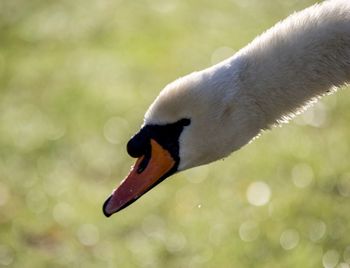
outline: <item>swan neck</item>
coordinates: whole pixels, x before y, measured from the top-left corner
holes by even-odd
[[[238,74],[239,94],[250,98],[264,114],[267,126],[292,117],[297,112],[311,102],[323,95],[334,91],[334,89],[350,81],[350,4],[345,1],[333,1],[345,3],[336,5],[330,0],[320,5],[316,5],[293,15],[275,26],[257,38],[250,44],[238,53],[245,64],[239,64],[235,76]]]

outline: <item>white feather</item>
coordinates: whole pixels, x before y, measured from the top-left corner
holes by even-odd
[[[183,118],[191,118],[191,123],[180,136],[180,170],[208,163],[222,158],[246,144],[263,130],[275,124],[288,120],[322,95],[335,91],[334,89],[350,81],[350,0],[330,0],[313,6],[292,15],[280,22],[257,38],[230,58],[205,70],[190,74],[171,83],[165,87],[146,113],[144,124],[165,124],[175,122]]]

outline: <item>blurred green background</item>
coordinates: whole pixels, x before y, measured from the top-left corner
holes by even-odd
[[[229,267],[303,267],[350,268],[350,262],[350,138],[350,96],[346,89],[325,98],[305,114],[280,128],[276,128],[223,161],[184,172],[168,179],[131,206],[108,219],[103,216],[101,206],[112,190],[127,173],[134,160],[127,156],[125,145],[141,124],[144,112],[163,87],[169,82],[187,73],[207,67],[232,54],[279,20],[294,12],[310,5],[316,1],[254,0],[133,0],[59,0],[2,0],[0,7],[0,267],[7,267]]]

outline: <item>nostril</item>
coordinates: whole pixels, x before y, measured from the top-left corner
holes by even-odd
[[[132,138],[131,138],[129,142],[127,144],[127,151],[130,156],[136,158],[140,157],[146,154],[147,151],[149,146],[149,141],[138,134],[137,134]]]

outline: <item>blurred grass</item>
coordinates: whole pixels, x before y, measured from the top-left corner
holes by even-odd
[[[259,139],[223,161],[176,175],[153,190],[127,209],[108,219],[102,215],[101,206],[107,196],[126,174],[133,161],[125,153],[125,144],[140,126],[144,112],[162,87],[179,76],[208,66],[232,51],[236,51],[273,24],[294,11],[310,5],[315,1],[230,0],[204,1],[137,1],[79,0],[73,1],[14,0],[0,2],[0,262],[1,267],[267,267],[349,267],[350,259],[350,211],[350,159],[349,95],[346,89],[326,98],[312,109],[289,124],[266,133]]]

